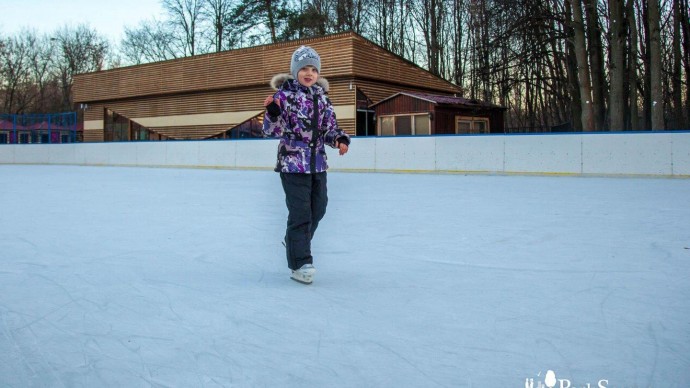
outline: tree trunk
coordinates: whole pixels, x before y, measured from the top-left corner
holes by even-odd
[[[673,65],[671,85],[672,93],[673,111],[671,129],[681,129],[684,127],[683,116],[682,91],[682,64],[681,41],[682,37],[681,24],[681,14],[682,12],[680,0],[673,0],[673,31],[672,54]]]
[[[578,132],[583,131],[583,121],[582,116],[583,112],[581,102],[581,94],[578,79],[578,71],[577,60],[575,52],[573,20],[573,14],[571,2],[575,0],[565,2],[565,22],[566,34],[568,38],[566,41],[566,62],[567,68],[568,90],[570,98],[570,103],[571,119],[574,130]],[[580,39],[584,41],[584,33],[582,30]],[[580,20],[583,18],[580,13]]]
[[[277,37],[276,30],[275,19],[273,11],[272,0],[265,0],[264,4],[266,8],[268,22],[269,30],[271,35],[271,39],[272,43],[277,43]]]
[[[624,90],[625,76],[625,48],[626,38],[624,24],[623,0],[609,0],[610,40],[610,52],[609,73],[610,77],[609,110],[610,122],[609,129],[612,131],[621,131],[625,129],[625,111],[626,103]]]
[[[681,26],[683,35],[684,59],[685,83],[686,85],[685,90],[686,94],[685,99],[685,113],[686,113],[684,125],[683,127],[687,129],[690,125],[690,19],[688,11],[690,5],[689,4],[688,0],[680,0],[681,20]]]
[[[581,4],[579,0],[569,0],[572,7],[573,17],[573,36],[575,55],[577,64],[579,84],[580,104],[582,113],[581,118],[582,131],[593,131],[597,129],[594,114],[594,105],[592,102],[592,87],[590,79],[589,65],[587,59],[587,47],[585,41],[585,35]]]
[[[640,26],[640,30],[644,31],[644,44],[641,45],[641,56],[643,65],[644,75],[645,75],[642,80],[642,91],[643,95],[642,104],[643,109],[642,114],[643,118],[642,125],[643,125],[642,129],[649,130],[652,128],[651,109],[652,102],[651,81],[650,49],[651,35],[649,21],[647,0],[642,0],[641,21],[637,24]]]
[[[596,131],[602,131],[606,129],[606,97],[607,93],[606,80],[604,73],[604,68],[602,36],[597,6],[598,4],[597,0],[584,0],[585,8],[585,14],[587,27],[586,31],[589,50],[589,58],[591,69],[592,104]]]
[[[462,14],[464,7],[464,0],[454,0],[453,14],[454,26],[454,37],[455,37],[452,56],[454,60],[453,67],[453,76],[452,81],[456,84],[462,86],[464,82],[464,74],[465,76],[463,55],[464,51],[463,47],[464,33],[465,29],[461,26]]]
[[[652,130],[662,130],[665,128],[664,123],[664,105],[663,90],[662,67],[662,55],[660,31],[660,11],[659,0],[648,0],[648,22],[650,33],[650,71],[651,93],[651,118]]]
[[[628,0],[627,9],[627,14],[629,33],[628,79],[629,89],[629,101],[630,123],[630,128],[633,132],[639,130],[638,85],[637,67],[638,45],[638,33],[636,27],[636,22],[634,8],[634,0]]]
[[[426,11],[429,16],[429,42],[430,46],[428,64],[429,62],[429,71],[433,74],[440,75],[439,60],[440,55],[439,38],[439,25],[438,21],[439,17],[438,13],[442,8],[437,0],[429,0],[427,3],[429,7]]]

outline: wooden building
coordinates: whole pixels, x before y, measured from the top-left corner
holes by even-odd
[[[378,135],[385,136],[410,135],[417,135],[483,133],[504,133],[504,116],[505,108],[475,100],[470,100],[460,97],[414,92],[399,92],[390,97],[371,105],[375,113],[377,120]]]
[[[352,135],[373,135],[374,115],[369,106],[401,91],[446,95],[461,94],[460,88],[352,32],[346,32],[322,37],[234,50],[77,75],[73,83],[74,100],[84,111],[84,141],[112,141],[225,138],[233,136],[232,128],[251,134],[261,124],[264,98],[273,92],[268,83],[275,74],[288,73],[292,52],[301,45],[310,45],[320,54],[322,62],[322,76],[328,79],[330,86],[329,96],[334,106],[340,126]]]

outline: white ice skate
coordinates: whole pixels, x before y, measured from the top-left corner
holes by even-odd
[[[316,271],[312,264],[306,264],[297,270],[293,270],[291,275],[291,279],[304,284],[311,284],[313,281],[313,277]]]

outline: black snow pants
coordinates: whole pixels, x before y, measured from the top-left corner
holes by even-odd
[[[311,241],[320,221],[325,215],[328,200],[327,195],[327,172],[311,174],[291,173],[280,173],[281,181],[285,193],[288,212],[287,228],[285,238],[286,251],[288,267],[295,271],[305,264],[313,264],[313,259],[311,253]]]

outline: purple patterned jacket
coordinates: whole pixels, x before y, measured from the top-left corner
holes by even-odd
[[[277,91],[274,96],[274,100],[279,100],[280,114],[274,117],[267,111],[264,118],[263,133],[265,137],[280,137],[275,171],[287,173],[318,173],[328,170],[327,157],[324,145],[336,148],[336,141],[350,145],[349,136],[338,127],[333,107],[326,94],[328,90],[328,82],[323,78],[319,77],[317,83],[310,88],[303,86],[289,74],[280,74],[273,77],[270,84]]]

